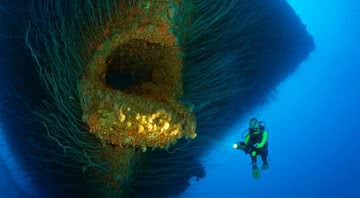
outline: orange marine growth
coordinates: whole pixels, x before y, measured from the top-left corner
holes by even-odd
[[[105,144],[136,147],[140,148],[144,151],[148,148],[167,148],[175,143],[181,138],[196,138],[196,121],[191,109],[179,101],[183,93],[183,85],[182,78],[183,62],[180,48],[175,36],[171,31],[172,17],[174,11],[168,0],[157,1],[151,0],[143,1],[139,0],[139,6],[131,8],[128,14],[114,21],[127,28],[115,30],[107,30],[116,24],[109,25],[106,32],[108,36],[97,48],[83,75],[80,85],[80,91],[82,98],[81,102],[83,114],[83,121],[89,126],[89,132],[95,135]],[[117,88],[106,82],[107,77],[115,73],[122,74],[118,78],[123,84]],[[126,85],[130,80],[133,84]]]

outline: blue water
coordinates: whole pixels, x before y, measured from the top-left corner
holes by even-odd
[[[193,181],[191,186],[181,197],[286,197],[292,198],[317,197],[360,197],[360,132],[360,52],[359,48],[360,40],[360,2],[356,1],[315,0],[289,0],[289,2],[307,26],[308,30],[313,36],[317,47],[308,59],[300,67],[295,74],[291,76],[277,88],[275,95],[267,105],[259,107],[248,116],[265,120],[270,131],[269,146],[270,169],[263,172],[261,180],[253,180],[251,175],[250,157],[231,149],[231,145],[239,139],[243,130],[247,127],[247,120],[240,121],[238,125],[232,129],[234,135],[228,137],[213,148],[207,157],[203,159],[206,167],[207,177],[198,182]]]
[[[267,104],[259,107],[245,117],[257,117],[262,120],[266,121],[270,133],[269,142],[270,169],[263,172],[261,180],[253,180],[251,176],[250,158],[237,150],[232,149],[232,144],[240,140],[242,132],[247,127],[247,120],[241,120],[232,130],[231,135],[218,142],[202,160],[208,176],[199,181],[192,180],[191,185],[181,197],[286,197],[290,198],[319,197],[360,197],[360,155],[356,152],[360,152],[360,78],[360,51],[357,47],[360,43],[360,28],[358,24],[360,17],[360,3],[354,0],[316,0],[288,0],[307,27],[309,32],[313,35],[317,47],[307,60],[303,62],[297,71],[279,86]],[[20,171],[21,167],[14,167],[9,171],[0,159],[0,197],[23,197],[22,189],[32,192],[29,185],[31,181],[26,178],[26,174]],[[9,157],[3,138],[1,136],[0,141],[2,155],[8,163],[13,163]]]

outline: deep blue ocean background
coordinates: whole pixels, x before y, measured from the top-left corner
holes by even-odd
[[[316,197],[360,197],[360,142],[360,40],[360,2],[347,0],[302,0],[288,0],[300,17],[315,41],[316,47],[308,59],[303,62],[295,74],[291,76],[279,86],[267,104],[257,108],[248,117],[257,117],[266,122],[269,129],[269,147],[270,169],[262,174],[261,180],[252,180],[251,175],[250,157],[231,149],[231,145],[241,137],[242,132],[247,126],[248,120],[242,120],[234,129],[233,135],[226,138],[213,148],[204,160],[206,167],[207,177],[199,182],[194,182],[182,197],[284,197],[293,198]]]
[[[353,0],[303,0],[299,1],[289,0],[289,2],[300,17],[315,41],[316,47],[308,59],[303,62],[294,74],[277,87],[268,99],[268,103],[258,107],[237,124],[225,139],[219,140],[202,160],[206,170],[206,177],[199,181],[191,180],[191,185],[181,197],[268,197],[286,197],[290,198],[321,197],[360,197],[360,140],[360,48],[360,2]],[[265,121],[269,130],[269,147],[270,169],[263,172],[261,180],[253,180],[251,176],[250,158],[239,151],[232,149],[232,144],[239,141],[250,117],[255,117]],[[21,171],[21,166],[12,155],[2,135],[0,135],[0,152],[7,165],[1,159],[0,168],[0,197],[26,197],[24,190],[32,193],[31,180],[27,174]]]

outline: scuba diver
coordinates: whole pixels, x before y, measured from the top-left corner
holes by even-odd
[[[249,123],[249,127],[244,138],[245,138],[245,141],[233,145],[233,148],[243,150],[246,154],[250,154],[251,159],[252,163],[252,174],[254,179],[260,178],[260,171],[257,165],[257,156],[260,155],[263,162],[261,169],[264,170],[268,169],[269,167],[267,159],[268,153],[268,133],[265,127],[265,123],[263,121],[259,121],[255,118],[252,118]]]

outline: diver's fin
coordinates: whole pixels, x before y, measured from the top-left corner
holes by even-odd
[[[252,171],[252,177],[255,179],[259,179],[261,176],[259,168],[257,166],[253,166]]]
[[[269,169],[269,164],[268,163],[264,163],[261,168],[261,170],[265,170]]]

